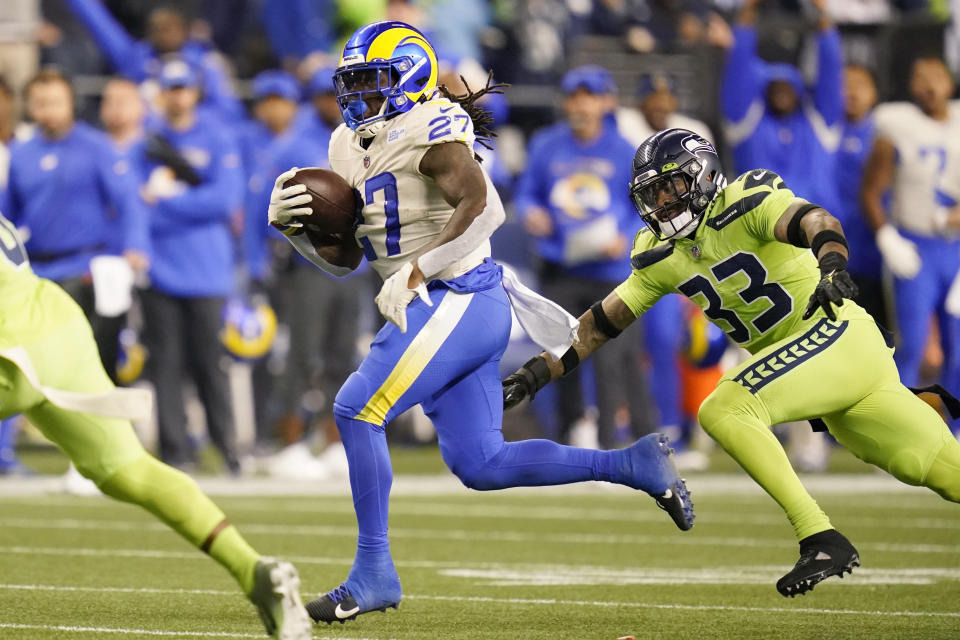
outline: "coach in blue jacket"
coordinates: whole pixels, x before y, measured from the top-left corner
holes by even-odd
[[[574,314],[602,298],[630,273],[630,244],[642,223],[630,204],[627,190],[635,148],[617,133],[613,112],[616,106],[616,86],[610,73],[600,66],[588,65],[570,70],[562,80],[564,121],[535,133],[528,147],[528,164],[517,185],[514,204],[526,232],[533,237],[533,251],[538,261],[542,293]],[[599,444],[608,449],[616,445],[614,415],[626,396],[630,402],[631,423],[638,436],[650,430],[645,408],[634,386],[628,394],[626,384],[643,386],[638,367],[640,338],[636,335],[618,340],[616,348],[595,363],[598,414],[597,421]],[[579,375],[575,372],[558,381],[561,425],[560,441],[565,439],[571,427],[585,415]]]
[[[187,438],[182,383],[185,368],[192,374],[205,410],[210,435],[232,473],[239,471],[227,374],[221,367],[222,349],[218,337],[221,328],[223,304],[235,285],[231,217],[239,210],[244,192],[240,153],[226,129],[208,113],[198,112],[200,76],[185,60],[177,59],[167,62],[159,73],[162,123],[146,133],[142,173],[146,180],[141,193],[150,206],[150,234],[153,253],[150,271],[151,288],[143,293],[145,323],[144,340],[149,352],[148,373],[157,391],[160,455],[165,462],[182,467],[192,465],[193,455]]]
[[[757,168],[765,168],[777,172],[796,194],[831,211],[836,211],[838,198],[834,173],[842,126],[843,108],[842,78],[843,68],[840,36],[822,10],[823,0],[812,3],[820,9],[817,80],[808,91],[797,68],[789,64],[765,62],[757,56],[756,9],[757,0],[746,0],[733,30],[734,44],[728,54],[722,82],[721,99],[726,137],[732,147],[737,173]]]
[[[0,210],[27,236],[25,245],[36,273],[58,283],[78,302],[90,320],[106,371],[115,380],[117,344],[120,321],[96,314],[90,268],[91,258],[103,254],[124,254],[135,269],[145,267],[148,243],[146,214],[127,166],[115,153],[108,138],[101,132],[82,122],[75,122],[73,93],[69,81],[57,71],[43,70],[28,82],[26,90],[27,110],[37,127],[34,137],[12,146],[8,189],[0,196]]]

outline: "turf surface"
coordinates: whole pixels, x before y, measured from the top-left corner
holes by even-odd
[[[516,490],[487,494],[445,489],[434,496],[400,491],[392,498],[392,547],[406,594],[399,611],[370,614],[344,626],[316,627],[316,638],[388,639],[553,640],[637,638],[883,638],[960,638],[960,508],[921,490],[903,491],[884,483],[852,493],[857,476],[837,475],[819,502],[860,550],[863,566],[844,580],[830,579],[807,596],[790,600],[778,595],[773,584],[797,558],[790,528],[770,498],[750,490],[741,473],[732,493],[723,489],[723,476],[691,477],[699,519],[691,532],[679,533],[647,496],[589,486],[574,490]],[[140,510],[99,498],[7,495],[0,497],[0,638],[261,638],[257,617],[225,572]],[[322,496],[227,496],[217,500],[258,550],[292,559],[300,569],[306,597],[335,586],[346,576],[352,556],[355,531],[351,501],[345,494]]]

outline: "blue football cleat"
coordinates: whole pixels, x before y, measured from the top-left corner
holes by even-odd
[[[654,498],[658,506],[669,514],[677,526],[684,531],[692,528],[695,516],[692,501],[684,480],[679,475],[672,461],[673,450],[669,445],[669,439],[664,435],[655,433],[641,438],[625,451],[627,459],[621,469],[627,486],[646,492]]]
[[[375,611],[385,612],[387,608],[398,608],[402,595],[401,585],[389,555],[377,557],[375,561],[367,557],[355,564],[346,582],[333,590],[308,603],[306,608],[314,622],[342,622],[354,619],[359,615]]]

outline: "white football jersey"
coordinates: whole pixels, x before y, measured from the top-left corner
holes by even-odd
[[[432,146],[448,142],[461,142],[472,150],[475,139],[472,120],[460,106],[435,92],[432,98],[387,122],[365,150],[361,143],[361,137],[342,123],[334,132],[329,143],[329,160],[331,168],[359,192],[363,200],[362,219],[355,234],[372,266],[384,280],[407,262],[420,255],[424,249],[444,228],[454,211],[432,179],[419,172],[422,157]],[[489,240],[432,278],[451,279],[469,271],[491,255]]]
[[[905,230],[925,235],[933,235],[938,232],[935,222],[937,209],[960,199],[960,102],[950,102],[950,118],[945,121],[937,121],[927,116],[914,103],[896,102],[879,105],[875,111],[877,137],[884,137],[892,143],[897,153],[892,189],[891,215],[894,223]]]

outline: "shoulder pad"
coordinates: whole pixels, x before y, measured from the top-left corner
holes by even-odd
[[[475,139],[472,120],[460,105],[445,98],[434,98],[418,105],[412,109],[392,126],[388,125],[383,134],[387,135],[390,143],[390,136],[407,137],[415,144],[433,145],[448,142],[463,142],[472,148]]]
[[[747,190],[755,188],[759,186],[767,186],[773,189],[777,189],[786,188],[784,181],[777,173],[767,169],[755,169],[741,174],[733,183],[740,185],[743,190]]]

